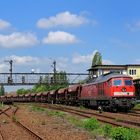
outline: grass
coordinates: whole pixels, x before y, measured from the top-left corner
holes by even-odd
[[[48,114],[47,115],[60,117],[64,117],[65,113],[61,111],[57,111],[51,110],[46,108],[33,105],[32,105],[29,107],[30,111],[35,111],[40,112]]]
[[[0,109],[3,109],[4,105],[3,102],[0,102]]]
[[[140,104],[136,104],[138,105],[135,105],[134,109],[140,109]]]
[[[69,116],[66,116],[66,120],[72,124],[78,127],[82,127],[83,123],[81,119],[77,119],[76,117],[71,116],[67,115]]]
[[[136,140],[140,139],[140,135],[138,130],[125,128],[123,127],[112,127],[111,125],[107,124],[101,124],[98,120],[94,118],[84,119],[80,119],[70,115],[65,114],[64,112],[58,111],[54,111],[46,108],[40,107],[33,105],[31,105],[30,108],[31,111],[36,111],[46,113],[51,116],[55,116],[64,118],[70,123],[77,127],[81,128],[90,133],[92,137],[96,138],[97,136],[101,136],[107,138],[105,139],[118,140]],[[42,121],[41,124],[44,125],[47,123],[44,121]]]
[[[86,108],[84,106],[80,105],[79,107],[81,110],[85,110]]]
[[[75,125],[76,126],[86,130],[87,131],[93,136],[91,137],[97,138],[95,137],[99,135],[101,136],[106,138],[106,139],[117,140],[136,140],[140,139],[140,135],[138,130],[134,129],[130,129],[122,127],[112,127],[111,125],[107,124],[100,124],[100,123],[97,119],[93,118],[85,119],[76,119],[76,118],[72,116],[67,118],[69,122]]]
[[[14,115],[13,114],[12,119],[14,122],[18,122],[18,120],[16,116]]]
[[[91,131],[99,128],[100,124],[99,121],[96,120],[98,119],[92,118],[88,119],[84,119],[83,122],[83,128],[84,128],[89,131]]]

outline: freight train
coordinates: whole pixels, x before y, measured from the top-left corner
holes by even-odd
[[[32,93],[24,95],[8,95],[2,96],[0,97],[0,101],[5,103],[16,102],[42,102],[51,103],[55,104],[55,103],[59,104],[74,105],[81,105],[89,107],[95,107],[104,109],[108,109],[112,111],[116,111],[121,108],[123,108],[126,110],[133,108],[136,102],[135,93],[135,88],[133,82],[132,77],[126,75],[114,73],[108,73],[110,74],[105,74],[99,77],[89,80],[87,83],[83,84],[72,85],[66,88],[54,90],[46,92],[36,94]]]

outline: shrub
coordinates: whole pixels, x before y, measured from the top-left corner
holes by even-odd
[[[115,140],[138,140],[139,135],[138,131],[137,131],[134,129],[129,129],[121,127],[115,127],[117,128],[113,128],[111,134],[112,139]]]
[[[103,130],[104,134],[106,137],[110,137],[111,132],[112,130],[112,126],[108,124],[106,124],[105,126],[104,124]]]
[[[84,128],[91,131],[95,129],[98,129],[100,124],[99,123],[97,120],[98,119],[92,118],[84,120],[83,124]]]
[[[83,127],[83,121],[80,120],[82,119],[78,119],[72,116],[67,116],[67,119],[68,121],[76,126],[81,127]]]
[[[140,103],[138,104],[133,108],[140,109]]]
[[[79,108],[82,109],[87,109],[83,106],[81,104]]]

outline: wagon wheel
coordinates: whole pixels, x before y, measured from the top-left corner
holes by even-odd
[[[112,107],[111,110],[113,112],[117,112],[118,111],[117,107]]]

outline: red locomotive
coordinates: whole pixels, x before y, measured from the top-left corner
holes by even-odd
[[[90,83],[82,85],[82,88],[79,99],[81,104],[88,106],[94,106],[106,108],[113,110],[116,110],[122,107],[126,109],[131,109],[135,104],[135,88],[133,84],[132,77],[125,75],[113,73],[109,73],[111,74],[106,74],[101,76],[94,80]]]
[[[36,94],[28,94],[24,96],[18,96],[18,95],[14,97],[10,96],[10,97],[5,96],[1,96],[0,99],[1,102],[23,102],[40,102],[55,103],[73,105],[81,105],[102,108],[111,110],[116,111],[120,108],[124,108],[127,110],[133,108],[136,102],[135,95],[135,86],[134,88],[132,77],[125,75],[113,73],[109,73],[101,76],[95,79],[95,78],[91,80],[88,83],[84,84],[73,85],[66,88],[60,89],[55,90],[47,92]]]

